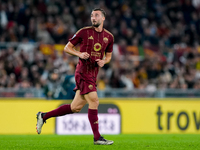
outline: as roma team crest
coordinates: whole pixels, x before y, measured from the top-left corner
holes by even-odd
[[[88,87],[91,91],[93,89],[93,85],[90,84]]]
[[[104,37],[103,40],[106,44],[108,42],[108,38],[106,37]]]

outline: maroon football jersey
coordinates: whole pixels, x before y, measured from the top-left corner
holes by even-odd
[[[95,60],[98,59],[102,59],[104,55],[104,53],[108,52],[112,52],[113,48],[114,38],[112,34],[108,31],[105,29],[102,30],[102,32],[99,32],[95,31],[94,27],[90,26],[92,27],[87,27],[83,28],[76,32],[76,34],[69,40],[74,46],[80,43],[80,52],[86,52],[91,56],[86,60],[79,58],[79,61],[76,68],[76,73],[84,73],[84,76],[88,76],[85,78],[89,78],[91,77],[96,80],[97,75],[99,70],[99,66],[97,64]]]

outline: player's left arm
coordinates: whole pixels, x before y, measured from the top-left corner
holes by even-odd
[[[98,65],[100,66],[98,67],[102,67],[106,64],[109,63],[112,57],[112,52],[106,52],[104,59],[100,60],[102,59],[98,59],[96,60]]]

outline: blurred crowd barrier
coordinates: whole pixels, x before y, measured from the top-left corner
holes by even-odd
[[[3,88],[1,89],[0,90],[0,97],[11,97],[26,98],[40,98],[44,97],[44,93],[43,90],[41,90],[34,88],[23,89],[7,88]]]
[[[159,90],[155,91],[151,91],[135,89],[131,90],[123,89],[110,88],[110,89],[103,90],[99,90],[98,93],[99,98],[143,98],[168,98],[200,98],[200,94],[199,90],[193,89],[184,89],[186,90],[180,89],[173,90],[171,89]],[[47,98],[44,92],[44,90],[40,89],[32,88],[22,89],[6,88],[2,88],[4,89],[0,89],[0,97],[8,97],[27,98]],[[59,94],[59,90],[56,98],[55,96],[53,99],[73,99],[73,97],[65,97],[61,94]],[[75,92],[71,91],[73,95],[73,93]]]

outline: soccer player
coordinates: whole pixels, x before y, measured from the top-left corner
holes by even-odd
[[[88,113],[88,118],[93,132],[94,138],[94,145],[109,145],[113,144],[113,141],[107,140],[102,137],[99,132],[98,121],[98,107],[99,103],[96,86],[96,79],[99,69],[99,67],[103,67],[105,64],[110,62],[112,54],[114,39],[113,35],[110,32],[103,28],[103,26],[106,14],[104,10],[99,8],[95,8],[91,13],[91,18],[92,26],[83,28],[76,32],[76,33],[69,41],[65,46],[64,51],[69,54],[74,55],[79,57],[79,61],[76,68],[75,74],[76,86],[74,90],[76,93],[74,98],[71,104],[66,104],[61,106],[54,110],[45,113],[39,112],[37,114],[37,126],[36,128],[39,135],[43,125],[46,120],[52,117],[62,116],[68,114],[76,113],[80,111],[84,106],[87,102],[89,104]],[[74,50],[74,46],[80,43],[80,51]]]

